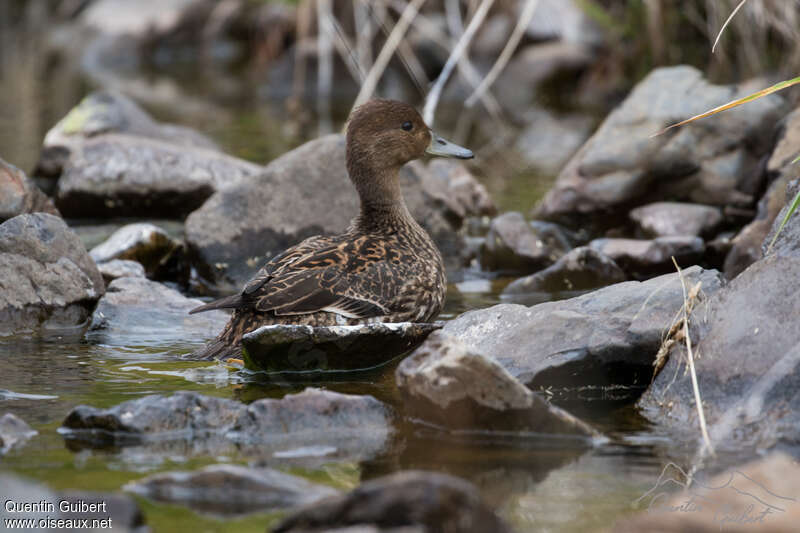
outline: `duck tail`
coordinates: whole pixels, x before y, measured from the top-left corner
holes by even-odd
[[[242,294],[235,294],[230,296],[219,299],[197,307],[189,311],[189,315],[216,309],[234,309],[240,307],[242,303]]]
[[[199,360],[217,360],[229,357],[241,358],[241,345],[232,345],[220,337],[208,343],[203,347],[193,352],[187,356],[188,359]]]

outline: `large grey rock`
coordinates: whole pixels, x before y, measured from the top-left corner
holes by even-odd
[[[189,128],[171,124],[162,124],[157,122],[134,102],[125,96],[115,91],[95,91],[86,97],[50,130],[45,137],[40,158],[35,174],[56,177],[60,176],[71,153],[92,137],[110,133],[123,133],[159,141],[188,148],[192,147],[216,150],[218,146],[207,137]],[[92,9],[96,9],[99,3],[94,3]]]
[[[684,236],[674,236],[672,237],[661,237],[651,240],[647,240],[616,238],[602,238],[591,241],[588,247],[610,258],[629,274],[635,277],[648,277],[654,274],[664,273],[675,270],[672,260],[673,256],[680,267],[694,264],[701,259],[705,251],[705,243],[700,237]]]
[[[201,275],[222,290],[237,290],[271,257],[308,236],[319,234],[335,234],[344,231],[359,211],[358,197],[347,175],[345,164],[345,141],[342,135],[330,135],[307,143],[270,163],[262,173],[248,180],[221,190],[187,218],[186,225],[187,241]],[[493,207],[483,188],[466,172],[432,163],[430,168],[416,161],[401,170],[401,187],[411,213],[431,235],[441,250],[449,266],[454,267],[463,263],[463,238],[459,232],[466,215],[481,214]]]
[[[652,134],[671,124],[712,108],[753,91],[751,87],[728,87],[709,84],[696,68],[685,66],[657,68],[638,84],[625,101],[607,117],[603,124],[562,170],[555,184],[535,211],[535,217],[579,223],[584,217],[666,197],[719,206],[749,206],[760,184],[757,163],[769,150],[775,124],[787,112],[783,98],[774,95],[677,129],[656,137]]]
[[[455,337],[435,332],[412,355],[402,361],[395,373],[397,384],[402,395],[404,412],[411,418],[426,420],[447,428],[512,431],[517,430],[582,437],[599,436],[598,432],[590,426],[535,394],[510,374],[493,358],[470,350]]]
[[[228,515],[242,514],[252,512],[267,512],[302,505],[312,504],[324,498],[337,495],[338,491],[330,487],[309,482],[304,478],[270,469],[227,464],[210,465],[197,471],[162,472],[127,484],[122,489],[160,502],[184,504],[201,512]]]
[[[800,437],[800,330],[790,326],[800,318],[800,257],[775,253],[757,262],[734,279],[722,290],[711,296],[706,305],[695,310],[691,335],[694,346],[696,375],[712,442],[720,449],[750,450],[771,447],[779,443],[797,447]],[[645,415],[690,443],[700,438],[691,379],[685,368],[685,349],[682,341],[674,346],[665,365],[639,403]]]
[[[489,231],[481,250],[481,264],[484,269],[509,271],[527,273],[537,271],[550,265],[562,256],[568,250],[566,243],[556,235],[539,231],[526,222],[522,214],[518,212],[507,212],[493,219],[490,225]]]
[[[651,490],[636,501],[641,512],[619,519],[609,531],[617,533],[638,533],[644,531],[656,531],[660,533],[678,533],[690,531],[696,533],[716,533],[721,530],[740,532],[774,533],[795,531],[800,515],[800,509],[796,497],[800,490],[800,467],[795,459],[783,453],[777,452],[743,465],[736,465],[712,477],[693,472],[690,485],[684,472],[672,466]],[[676,492],[676,486],[684,488]]]
[[[468,482],[449,475],[419,471],[405,471],[366,482],[347,494],[331,498],[299,509],[288,516],[273,529],[273,533],[321,533],[340,529],[376,526],[378,532],[401,531],[406,532],[408,528],[418,528],[410,531],[421,531],[459,533],[510,532],[509,527],[492,512],[481,500],[478,490]]]
[[[16,332],[31,332],[42,328],[46,329],[72,328],[84,324],[95,302],[103,295],[105,286],[103,280],[94,263],[76,235],[68,228],[61,218],[48,214],[36,213],[20,215],[0,224],[0,335],[7,335]]]
[[[657,202],[633,209],[629,214],[631,220],[635,222],[640,230],[648,237],[690,236],[709,237],[719,226],[723,220],[722,213],[718,207],[695,204],[674,202]]]
[[[314,375],[328,375],[332,372],[374,369],[417,347],[433,331],[440,328],[442,324],[426,323],[381,323],[347,326],[314,327],[303,325],[268,325],[246,334],[242,339],[245,368],[273,372],[289,372],[293,374],[300,372],[302,379],[308,379]]]
[[[504,289],[502,295],[520,303],[524,303],[516,298],[533,293],[568,293],[574,291],[586,291],[625,281],[627,277],[625,273],[613,259],[589,247],[583,246],[572,250],[560,258],[554,264],[543,270],[534,274],[515,280]]]
[[[86,527],[81,529],[82,520],[87,520],[91,525],[96,519],[97,527],[88,531],[112,530],[119,533],[149,533],[150,529],[146,526],[143,514],[136,501],[130,496],[111,493],[102,493],[72,490],[55,492],[40,484],[5,473],[0,473],[0,498],[5,503],[0,509],[0,520],[6,526],[8,519],[48,520],[61,521],[62,531],[65,524],[78,525],[72,529],[87,531]],[[13,502],[17,505],[33,503],[40,503],[39,510],[28,512],[8,509],[6,502]],[[35,529],[41,531],[58,531],[56,527]]]
[[[221,455],[235,453],[270,461],[289,461],[293,458],[311,457],[324,462],[336,460],[362,460],[373,456],[383,450],[393,433],[391,409],[370,396],[356,396],[309,388],[300,393],[287,395],[281,399],[262,399],[247,405],[234,401],[183,391],[167,396],[153,395],[129,401],[107,409],[84,406],[75,407],[66,418],[60,431],[72,445],[93,447],[114,446],[137,446],[141,454]]]
[[[111,133],[90,138],[72,149],[57,185],[56,202],[64,216],[82,217],[129,216],[158,216],[166,218],[180,217],[199,207],[207,198],[224,185],[239,181],[260,171],[262,167],[207,148],[184,146],[142,136],[127,134]]]
[[[175,241],[161,228],[149,223],[127,224],[115,232],[105,241],[90,250],[90,254],[96,263],[100,264],[114,260],[134,260],[143,266],[148,277],[156,279],[164,279],[176,274],[183,279],[188,279],[188,264],[185,260],[185,249],[182,243]]]
[[[38,433],[37,431],[32,429],[26,422],[17,416],[11,413],[5,413],[0,419],[0,456],[12,448],[12,447],[20,445]]]
[[[465,313],[446,323],[442,333],[459,338],[470,349],[494,358],[513,376],[530,388],[564,385],[572,389],[589,386],[623,385],[640,387],[649,383],[652,376],[652,364],[661,344],[664,331],[668,330],[683,304],[683,292],[680,280],[675,273],[640,282],[619,283],[575,298],[527,307],[515,304],[504,304]],[[701,281],[704,294],[713,294],[722,284],[719,273],[692,267],[683,271],[688,285]]]
[[[145,339],[151,343],[157,342],[165,345],[180,346],[202,342],[215,336],[225,326],[229,317],[225,312],[217,310],[189,316],[188,311],[202,304],[200,300],[187,298],[175,290],[156,282],[140,277],[122,277],[112,281],[107,287],[105,296],[99,301],[92,317],[88,338],[107,344],[120,346],[135,345]]]
[[[38,212],[43,212],[58,216],[58,211],[52,202],[35,184],[30,181],[23,171],[0,159],[0,223],[17,215]]]

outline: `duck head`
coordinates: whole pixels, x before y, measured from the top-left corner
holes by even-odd
[[[404,164],[428,154],[468,159],[474,157],[471,151],[444,139],[430,129],[416,110],[406,103],[392,100],[374,99],[356,108],[350,116],[347,127],[347,166],[349,174],[361,197],[363,203],[390,203],[398,200],[399,188],[396,177],[399,170]]]

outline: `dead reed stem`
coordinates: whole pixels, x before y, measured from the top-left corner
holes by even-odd
[[[684,335],[687,351],[687,357],[690,374],[692,382],[694,397],[698,415],[698,419],[705,446],[711,455],[715,455],[714,449],[709,436],[703,409],[694,363],[694,358],[688,324],[691,307],[689,294],[687,292],[686,284],[681,270],[673,255],[672,260],[677,270],[683,291],[684,302],[683,311],[683,325]],[[692,291],[693,294],[699,291],[699,284]]]

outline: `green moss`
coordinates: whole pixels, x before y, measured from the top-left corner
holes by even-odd
[[[86,125],[93,115],[98,112],[102,113],[106,111],[107,107],[105,104],[98,104],[91,106],[86,98],[79,105],[74,108],[61,120],[60,125],[61,131],[65,134],[70,135],[80,133],[85,130]]]

